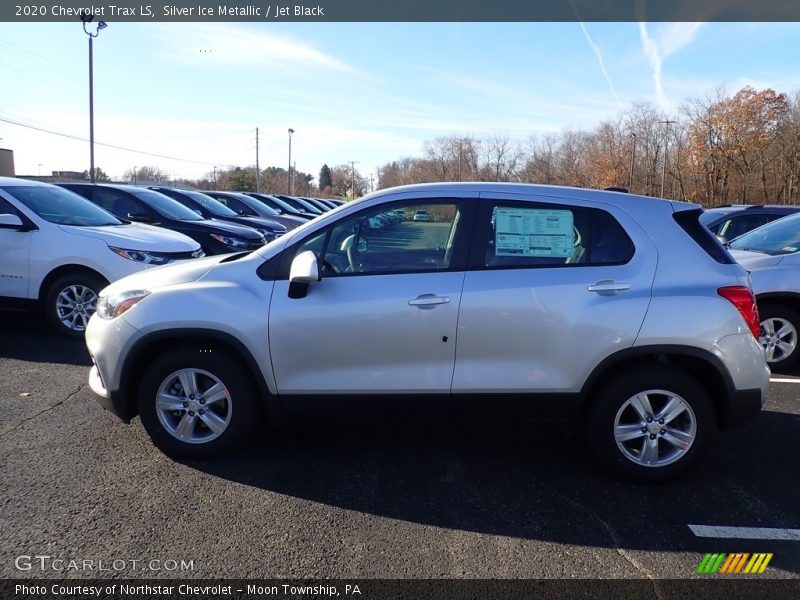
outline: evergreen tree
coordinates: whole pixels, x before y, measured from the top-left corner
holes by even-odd
[[[319,190],[322,192],[326,190],[331,188],[333,184],[332,182],[331,171],[327,164],[323,164],[319,176]]]

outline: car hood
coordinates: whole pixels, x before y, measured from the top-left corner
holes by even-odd
[[[94,227],[63,225],[57,226],[63,231],[72,234],[99,239],[112,246],[133,250],[164,252],[183,252],[196,250],[200,247],[198,243],[190,238],[180,233],[166,229],[145,224],[133,223],[124,225],[108,226],[98,226]]]
[[[249,227],[226,221],[215,219],[208,219],[203,221],[188,221],[187,223],[200,228],[208,229],[209,234],[215,233],[221,235],[231,235],[242,238],[252,240],[260,240],[261,234]],[[214,228],[219,231],[213,231]]]
[[[784,259],[786,255],[770,255],[765,253],[730,249],[730,253],[736,261],[749,271],[752,270],[772,267],[777,265]]]
[[[196,281],[202,277],[228,255],[218,255],[199,259],[191,259],[164,266],[144,270],[120,279],[103,289],[102,295],[108,295],[114,293],[132,290],[150,290],[162,286],[188,283]]]
[[[258,227],[273,230],[281,230],[286,229],[285,226],[278,222],[265,217],[241,216],[241,224],[247,224],[247,226]]]

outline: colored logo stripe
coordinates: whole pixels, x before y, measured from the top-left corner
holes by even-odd
[[[706,553],[696,571],[698,574],[736,574],[740,573],[751,574],[756,574],[763,573],[774,555],[771,553],[734,553],[730,554],[722,553]]]

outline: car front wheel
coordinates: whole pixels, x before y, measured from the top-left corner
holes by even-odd
[[[618,475],[628,479],[650,482],[670,480],[695,465],[716,436],[716,420],[712,404],[704,388],[692,377],[680,370],[660,365],[654,365],[639,369],[628,375],[623,374],[601,386],[588,419],[589,439],[599,459]]]
[[[52,282],[45,292],[44,301],[44,308],[48,321],[61,334],[69,337],[78,338],[83,336],[90,317],[95,313],[99,291],[108,284],[100,277],[87,273],[76,272],[64,274]]]
[[[258,417],[256,397],[249,375],[242,366],[226,355],[198,347],[174,350],[153,361],[144,374],[138,396],[138,406],[142,423],[156,446],[169,456],[193,458],[211,457],[230,451],[250,437]]]

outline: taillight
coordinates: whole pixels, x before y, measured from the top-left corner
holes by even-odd
[[[755,298],[750,288],[746,286],[737,285],[735,286],[727,286],[718,288],[718,294],[731,302],[740,313],[754,336],[758,339],[760,335],[760,322]]]

